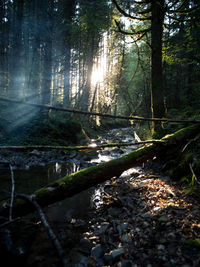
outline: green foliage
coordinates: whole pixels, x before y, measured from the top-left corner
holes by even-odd
[[[200,238],[196,238],[194,239],[190,239],[186,240],[186,245],[192,248],[195,247],[196,248],[200,248]]]

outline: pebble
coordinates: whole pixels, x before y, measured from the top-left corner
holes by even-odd
[[[91,250],[93,246],[93,244],[86,238],[82,238],[80,241],[80,247],[77,249],[84,254],[90,255]]]
[[[101,258],[102,257],[104,253],[103,254],[103,249],[101,245],[100,244],[96,245],[96,246],[92,248],[91,253],[92,258],[97,259]]]
[[[125,253],[125,251],[123,247],[121,248],[119,248],[112,251],[110,251],[110,255],[111,255],[113,260],[117,259]]]
[[[128,227],[128,223],[123,223],[119,225],[118,224],[117,229],[120,235],[124,233],[124,232],[127,228]]]

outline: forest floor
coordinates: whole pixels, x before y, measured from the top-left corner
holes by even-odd
[[[49,222],[61,243],[65,253],[69,267],[99,267],[106,266],[127,267],[182,266],[180,267],[200,266],[200,209],[199,200],[194,196],[185,193],[183,186],[166,176],[160,170],[162,164],[154,160],[137,167],[130,169],[119,177],[113,178],[95,188],[99,193],[95,200],[93,199],[94,204],[83,218],[70,216],[62,220],[57,220],[53,217],[49,218]],[[3,267],[15,265],[40,267],[61,266],[59,260],[57,253],[46,233],[40,219],[36,214],[32,214],[10,225],[7,231],[1,229],[1,239],[6,236],[5,240],[8,249],[9,245],[13,250],[5,251],[1,249],[0,258],[5,260]],[[9,244],[9,237],[12,232],[12,240],[10,240],[14,244]]]
[[[50,222],[65,251],[69,266],[81,267],[86,266],[106,266],[127,267],[132,266],[136,267],[145,266],[179,266],[183,267],[200,265],[200,209],[199,200],[185,194],[182,187],[168,179],[157,174],[151,169],[145,170],[140,167],[129,170],[120,177],[106,182],[101,186],[101,201],[97,200],[97,207],[92,209],[84,219],[70,218],[64,222],[55,221],[52,217]],[[18,228],[18,234],[21,239],[25,239],[29,248],[26,254],[21,256],[21,266],[60,266],[57,254],[48,237],[40,221],[37,217],[32,218],[28,217],[24,221],[20,221],[11,227]]]

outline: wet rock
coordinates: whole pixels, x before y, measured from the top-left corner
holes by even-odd
[[[132,267],[133,265],[133,264],[130,260],[126,260],[121,263],[121,267]]]
[[[110,225],[108,222],[103,222],[100,226],[99,231],[98,229],[99,233],[100,234],[104,234],[106,232]]]
[[[91,253],[92,258],[97,259],[101,258],[103,255],[103,249],[101,245],[100,244],[96,245],[96,246],[92,248]]]
[[[132,238],[131,238],[130,234],[123,234],[121,238],[121,241],[125,243],[131,243],[132,242]]]
[[[110,152],[113,154],[123,154],[125,152],[121,149],[114,149]]]
[[[158,250],[165,250],[165,246],[161,244],[158,244],[157,247]]]
[[[119,258],[121,257],[119,256],[122,256],[125,252],[124,248],[122,247],[123,248],[119,248],[112,251],[110,251],[110,255],[111,255],[113,260],[115,260]]]
[[[35,149],[28,154],[32,156],[37,156],[37,157],[41,156],[41,152]]]
[[[127,228],[128,227],[128,223],[123,223],[119,225],[118,224],[117,229],[120,235],[124,233],[124,232]]]
[[[113,259],[112,255],[108,254],[110,253],[105,253],[104,255],[104,259],[103,257],[105,263],[110,265],[111,263],[112,265]]]
[[[83,254],[90,255],[91,250],[93,246],[93,244],[86,238],[84,238],[80,240],[80,248],[79,246],[78,251],[82,252]]]

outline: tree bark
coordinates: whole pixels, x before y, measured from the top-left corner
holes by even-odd
[[[114,159],[106,163],[102,163],[98,165],[87,168],[57,180],[38,190],[33,193],[35,199],[41,206],[45,206],[55,202],[59,201],[76,194],[92,186],[96,185],[116,176],[120,176],[124,171],[141,163],[156,156],[158,157],[171,150],[171,148],[175,145],[178,147],[190,138],[190,139],[196,136],[200,131],[200,125],[193,125],[186,128],[180,130],[174,133],[175,134],[168,135],[161,139],[165,143],[151,144],[145,147],[140,148],[134,151],[129,154],[117,159]],[[33,210],[31,205],[25,201],[16,197],[13,207],[13,215],[23,215],[28,213]],[[8,215],[9,211],[9,200],[0,203],[0,216]]]
[[[165,116],[165,107],[164,103],[163,82],[163,78],[162,55],[162,45],[163,25],[165,12],[164,9],[164,0],[160,0],[156,1],[151,1],[151,7],[152,11],[151,20],[151,102],[152,114],[152,118],[157,118],[155,117],[164,118]],[[153,132],[157,132],[160,131],[162,127],[160,122],[153,122]]]

